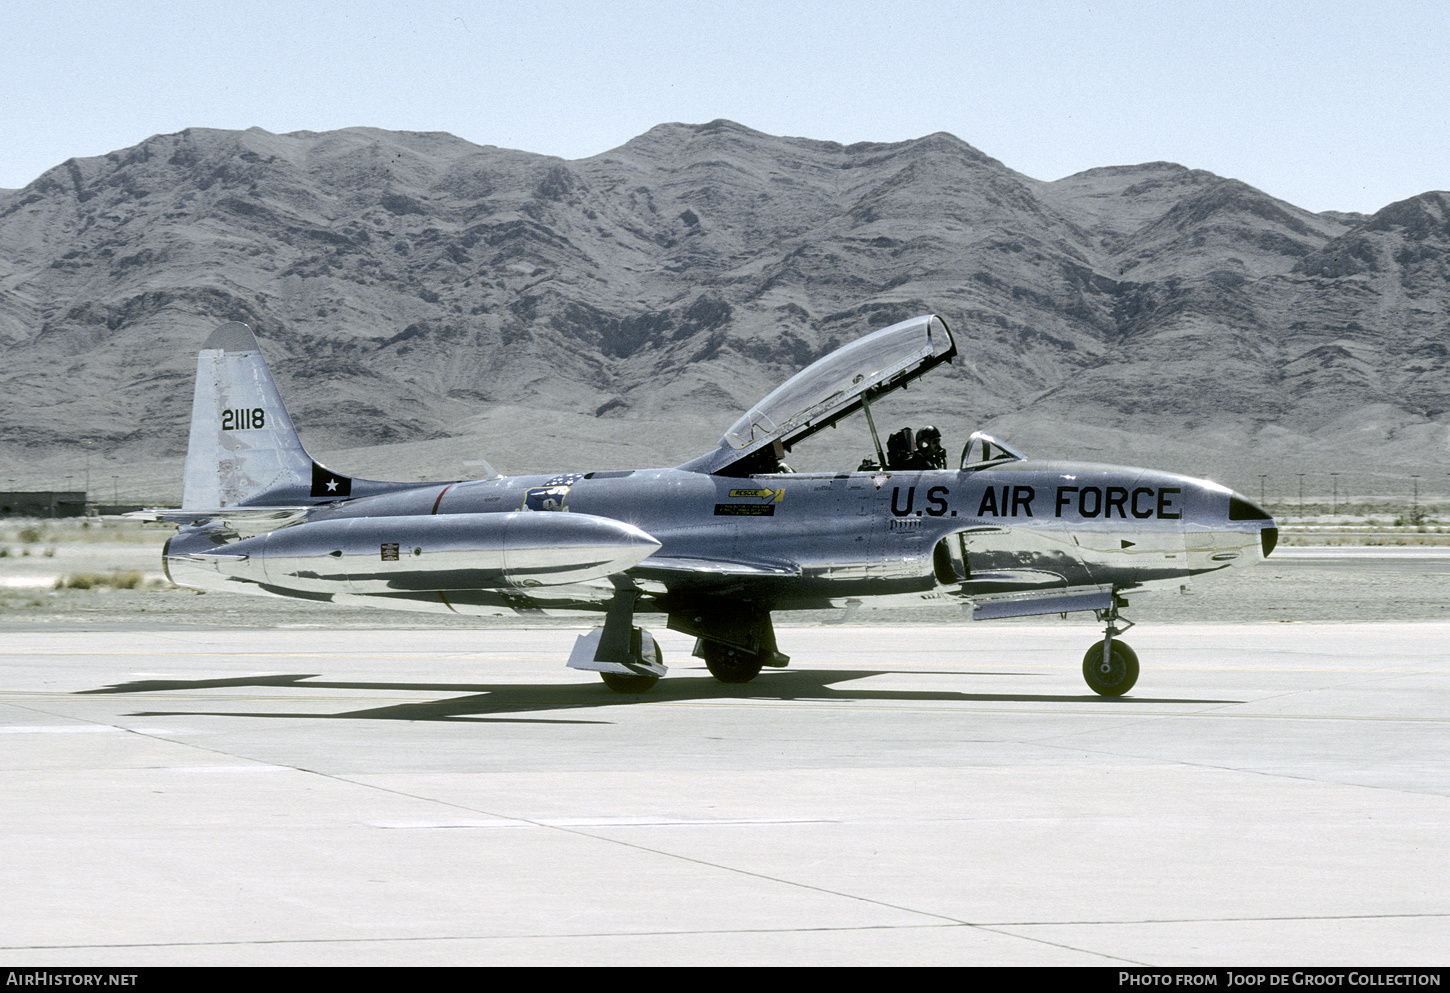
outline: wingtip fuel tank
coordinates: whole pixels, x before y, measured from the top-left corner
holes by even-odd
[[[508,513],[346,518],[301,523],[223,546],[199,535],[173,538],[164,554],[167,572],[175,584],[197,588],[235,590],[248,584],[273,590],[318,593],[380,594],[483,589],[515,589],[589,582],[626,571],[651,555],[661,544],[644,531],[625,522],[584,514],[521,511]]]

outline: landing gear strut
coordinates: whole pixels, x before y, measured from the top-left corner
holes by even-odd
[[[1118,607],[1128,605],[1114,594],[1113,606],[1096,613],[1099,620],[1107,623],[1104,640],[1090,647],[1083,659],[1083,676],[1090,688],[1101,696],[1117,697],[1127,693],[1135,684],[1139,674],[1139,665],[1137,655],[1126,643],[1116,640],[1117,636],[1133,626],[1133,622],[1119,616]],[[1115,625],[1121,620],[1124,626],[1120,628]]]

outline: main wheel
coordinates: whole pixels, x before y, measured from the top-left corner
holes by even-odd
[[[761,672],[762,662],[759,656],[718,642],[705,641],[703,648],[703,656],[708,670],[720,682],[734,684],[743,684],[751,681]]]
[[[1098,642],[1089,648],[1083,660],[1083,676],[1090,688],[1099,695],[1113,697],[1121,696],[1133,687],[1139,675],[1139,664],[1136,654],[1127,644],[1115,639],[1112,643],[1111,659],[1104,659],[1104,642]]]
[[[658,681],[658,677],[643,675],[628,675],[620,673],[606,672],[601,672],[600,676],[607,687],[616,693],[631,694],[640,694],[648,691],[653,688]]]
[[[660,676],[647,673],[632,673],[600,672],[600,676],[608,688],[616,693],[629,694],[642,694],[652,689],[659,680]],[[656,667],[660,673],[664,672],[662,653],[657,642],[648,632],[636,628],[634,632],[635,650],[634,661],[643,665]]]

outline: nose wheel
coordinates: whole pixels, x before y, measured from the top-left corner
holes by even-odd
[[[1125,694],[1135,685],[1139,675],[1139,663],[1136,653],[1124,642],[1117,640],[1117,636],[1133,626],[1131,621],[1119,617],[1118,610],[1119,601],[1115,595],[1113,607],[1097,613],[1099,620],[1108,622],[1104,640],[1091,646],[1084,657],[1082,670],[1085,681],[1094,692],[1102,696],[1115,697]],[[1119,628],[1116,623],[1121,620],[1124,626]]]
[[[1121,696],[1129,691],[1136,682],[1139,674],[1139,663],[1135,652],[1125,643],[1115,640],[1110,642],[1106,639],[1089,647],[1083,661],[1083,676],[1090,688],[1099,695],[1111,697]]]

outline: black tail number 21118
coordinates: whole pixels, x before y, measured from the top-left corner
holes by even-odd
[[[261,407],[249,409],[224,409],[222,419],[221,430],[228,431],[258,429],[265,427],[265,411]]]

